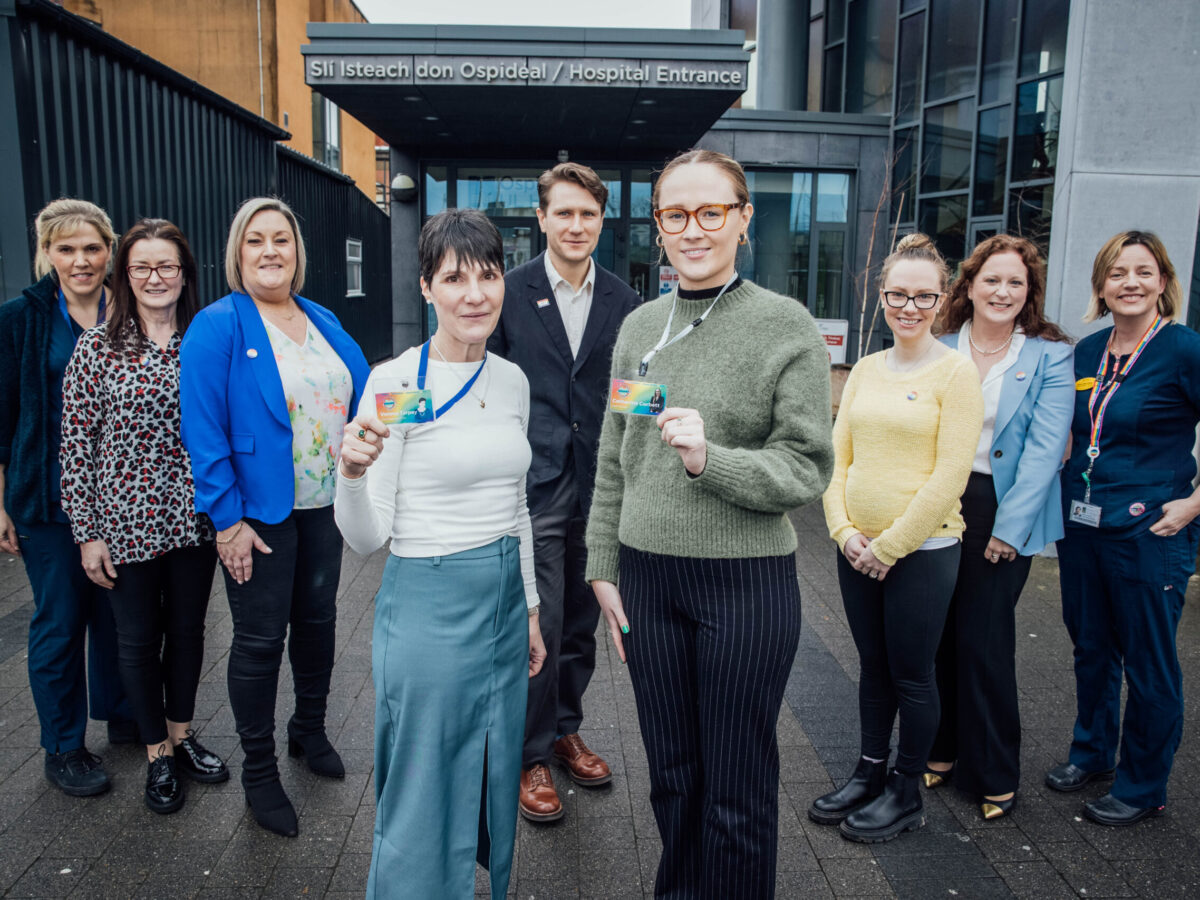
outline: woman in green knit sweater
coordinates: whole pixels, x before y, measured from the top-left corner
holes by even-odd
[[[935,340],[931,331],[948,286],[948,268],[928,236],[907,235],[883,264],[879,280],[880,302],[895,340],[893,348],[860,359],[847,380],[834,433],[836,468],[823,502],[830,535],[839,545],[838,572],[847,620],[860,656],[861,757],[849,782],[814,801],[808,816],[820,824],[839,824],[843,837],[862,842],[883,842],[925,823],[918,783],[937,729],[939,706],[933,664],[957,576],[964,526],[959,500],[969,477],[983,422],[983,397],[974,363]],[[890,737],[898,710],[900,722],[896,770],[887,775]]]
[[[628,660],[651,777],[651,800],[663,845],[654,895],[677,898],[768,898],[774,896],[779,764],[775,725],[800,632],[800,599],[794,563],[796,535],[785,513],[820,496],[832,469],[827,352],[813,320],[800,303],[739,279],[734,265],[753,213],[744,173],[736,160],[711,151],[693,150],[672,160],[660,175],[653,197],[660,245],[679,274],[678,291],[633,311],[622,327],[613,355],[613,377],[665,387],[666,408],[655,417],[606,413],[587,537],[588,574],[620,657]]]

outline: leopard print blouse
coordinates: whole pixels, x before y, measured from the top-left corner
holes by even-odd
[[[180,547],[198,546],[215,538],[209,520],[196,514],[191,463],[180,436],[179,367],[180,334],[173,335],[165,351],[146,338],[132,342],[133,350],[115,353],[106,340],[104,324],[83,333],[64,374],[61,459],[62,475],[62,506],[71,521],[76,543],[105,540],[114,564],[143,562]]]

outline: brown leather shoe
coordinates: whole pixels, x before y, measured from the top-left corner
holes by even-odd
[[[519,797],[519,812],[528,820],[542,823],[556,821],[562,818],[564,811],[553,782],[549,768],[543,764],[536,764],[530,768],[523,770],[521,775]]]
[[[555,758],[567,768],[573,780],[582,786],[595,787],[607,784],[611,781],[612,773],[607,763],[585,745],[578,733],[565,735],[554,743],[553,750]]]

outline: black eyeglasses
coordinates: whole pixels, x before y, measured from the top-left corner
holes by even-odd
[[[663,232],[669,234],[678,234],[686,229],[689,217],[694,218],[701,229],[709,232],[720,230],[726,223],[728,211],[743,207],[744,203],[738,202],[725,204],[709,204],[690,210],[674,207],[653,210],[653,215]]]
[[[170,280],[178,277],[182,270],[181,266],[177,264],[168,264],[153,267],[141,265],[127,267],[127,274],[132,278],[141,280],[149,278],[153,273],[157,273],[162,280]]]
[[[929,292],[911,295],[896,291],[883,291],[884,302],[890,307],[896,309],[903,309],[911,299],[918,309],[927,310],[935,306],[942,295],[942,292],[935,293]]]

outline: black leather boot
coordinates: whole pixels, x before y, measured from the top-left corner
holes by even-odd
[[[850,840],[865,843],[878,843],[890,840],[907,830],[914,830],[925,825],[919,775],[907,775],[893,770],[889,776],[883,793],[878,798],[847,816],[840,826],[841,835]]]
[[[809,818],[818,824],[837,825],[851,813],[883,794],[886,778],[886,761],[874,762],[860,757],[856,769],[848,781],[841,787],[814,800],[808,811]]]
[[[285,837],[296,837],[298,833],[298,822],[296,813],[277,776],[275,780],[252,786],[245,786],[246,799],[256,821],[261,827]]]
[[[345,768],[340,756],[330,742],[324,730],[307,735],[297,732],[294,719],[289,721],[287,728],[288,738],[288,755],[293,758],[304,757],[310,770],[315,774],[326,777],[341,779],[345,777]]]

